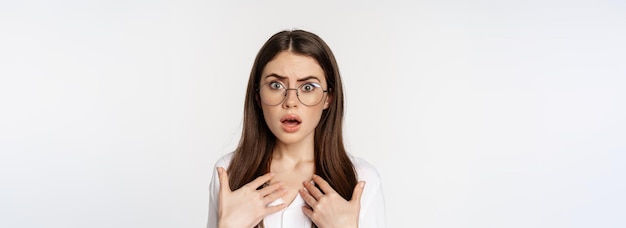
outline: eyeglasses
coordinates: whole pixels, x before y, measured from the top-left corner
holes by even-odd
[[[320,103],[323,99],[324,95],[328,90],[324,90],[320,84],[312,82],[308,82],[301,85],[295,89],[290,89],[286,87],[286,86],[279,82],[271,82],[263,84],[259,88],[259,92],[261,100],[264,104],[271,106],[275,106],[283,103],[287,96],[288,90],[296,90],[296,94],[299,100],[303,105],[308,106],[314,106]]]

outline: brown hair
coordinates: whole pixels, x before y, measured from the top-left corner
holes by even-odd
[[[314,133],[314,151],[315,173],[327,181],[346,201],[351,199],[354,187],[357,183],[356,173],[353,165],[347,154],[343,143],[342,126],[344,107],[343,88],[337,64],[334,55],[328,46],[321,38],[314,34],[303,30],[294,30],[292,31],[282,31],[269,38],[259,51],[252,67],[245,97],[243,127],[241,138],[228,170],[230,186],[232,190],[238,189],[256,178],[265,174],[269,171],[272,154],[276,139],[265,122],[259,101],[257,89],[263,69],[277,54],[283,51],[288,51],[310,57],[316,60],[323,70],[328,86],[328,95],[332,98],[328,108],[324,110]]]

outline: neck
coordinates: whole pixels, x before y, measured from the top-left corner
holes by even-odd
[[[313,139],[310,140],[304,140],[300,142],[292,144],[286,144],[282,142],[278,141],[277,142],[274,148],[273,155],[273,160],[279,160],[291,162],[295,163],[308,162],[314,162],[314,148]]]

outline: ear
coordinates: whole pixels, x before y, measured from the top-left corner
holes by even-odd
[[[327,95],[324,102],[324,108],[323,108],[324,110],[328,109],[333,100],[333,96],[332,95],[331,90],[329,87],[327,94]]]
[[[260,98],[258,93],[255,93],[255,98],[256,104],[260,107],[261,107],[261,103]]]
[[[254,86],[254,90],[253,88],[255,100],[256,103],[260,108],[261,104],[260,98],[259,91],[257,84],[255,82]]]

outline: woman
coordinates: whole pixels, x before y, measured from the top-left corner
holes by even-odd
[[[237,149],[218,160],[210,186],[210,199],[208,227],[385,227],[384,203],[380,180],[376,169],[364,160],[347,154],[343,144],[342,125],[344,103],[341,79],[335,58],[326,43],[316,35],[306,31],[297,30],[279,32],[271,37],[259,51],[250,74],[244,108],[243,132]]]

